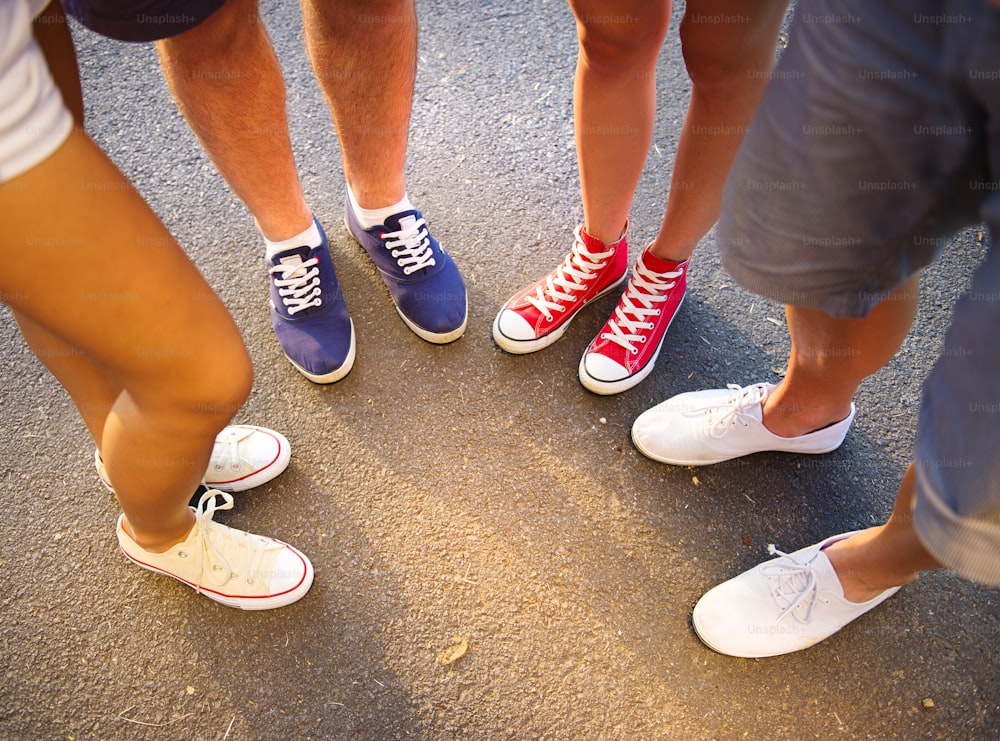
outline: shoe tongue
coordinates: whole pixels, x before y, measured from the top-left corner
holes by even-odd
[[[579,228],[579,234],[580,238],[589,252],[603,252],[607,251],[608,247],[605,243],[589,234],[583,229],[583,228]]]
[[[280,265],[294,268],[301,266],[310,256],[312,249],[307,246],[301,246],[282,251],[273,256],[271,264],[275,266]],[[298,277],[298,275],[293,274],[288,277]]]
[[[419,212],[415,210],[409,210],[400,212],[389,217],[385,220],[384,225],[387,232],[395,232],[412,230],[420,216]]]
[[[762,424],[763,424],[762,415],[762,403],[757,403],[743,409],[742,411],[743,415],[749,417]]]
[[[275,266],[279,264],[286,265],[295,265],[300,264],[309,258],[312,249],[308,246],[303,245],[284,250],[275,254],[272,258],[272,262]]]
[[[683,262],[672,262],[656,257],[648,247],[640,254],[639,260],[646,270],[658,275],[676,272],[678,266],[684,264]],[[666,282],[660,285],[657,290],[650,290],[643,281],[630,281],[630,290],[646,296],[661,294],[676,285],[678,279],[674,279],[673,282]]]
[[[678,266],[682,265],[687,261],[676,262],[665,260],[656,256],[647,248],[642,252],[641,259],[646,268],[655,273],[663,273],[676,271]]]

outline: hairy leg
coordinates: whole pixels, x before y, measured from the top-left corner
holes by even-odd
[[[157,44],[164,75],[185,117],[219,171],[253,215],[262,234],[273,242],[296,236],[314,222],[303,194],[288,133],[284,83],[278,61],[258,11],[257,0],[228,0],[218,11],[194,28]]]
[[[345,178],[360,207],[374,209],[394,205],[406,194],[405,165],[416,64],[418,28],[414,0],[303,0],[302,7],[308,49],[316,76],[327,99],[340,142]]]

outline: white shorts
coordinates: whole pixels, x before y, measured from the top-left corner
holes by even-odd
[[[47,6],[48,0],[0,0],[0,183],[5,182],[31,169],[49,156],[65,141],[73,126],[73,121],[51,76],[43,54],[35,41],[32,30],[32,19]]]

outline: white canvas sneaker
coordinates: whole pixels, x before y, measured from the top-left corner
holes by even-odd
[[[845,599],[840,581],[823,548],[860,530],[831,537],[814,545],[788,555],[769,545],[769,552],[779,557],[763,563],[712,589],[701,598],[694,608],[693,623],[698,636],[708,647],[720,653],[736,657],[757,658],[781,655],[807,648],[825,639],[893,595],[900,587],[887,589],[875,598],[863,603],[854,603]]]
[[[262,485],[278,476],[287,468],[290,458],[290,444],[282,434],[266,428],[249,425],[235,425],[224,428],[216,437],[210,462],[205,475],[204,482],[207,488],[228,492],[238,492]],[[95,450],[95,465],[102,481],[108,489],[113,489],[99,453]]]
[[[731,383],[727,388],[679,394],[644,412],[633,423],[632,438],[637,449],[649,458],[669,464],[694,466],[713,464],[757,452],[774,451],[813,454],[827,453],[840,446],[855,416],[855,407],[852,402],[850,414],[842,421],[797,437],[781,437],[769,431],[762,422],[763,403],[776,385],[760,383],[745,388]]]
[[[209,490],[201,498],[195,512],[196,522],[185,541],[162,553],[149,552],[140,547],[123,528],[124,514],[119,516],[116,529],[120,547],[125,556],[143,568],[170,576],[195,589],[198,593],[227,606],[248,610],[272,609],[290,604],[304,596],[311,586],[314,576],[313,566],[306,556],[293,547],[278,540],[245,532],[213,521],[214,512],[233,508],[233,497],[227,493]]]

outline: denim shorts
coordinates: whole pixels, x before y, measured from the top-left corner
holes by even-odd
[[[862,317],[951,244],[950,236],[965,226],[985,221],[996,238],[1000,229],[1000,14],[987,0],[799,0],[788,42],[727,181],[717,239],[724,266],[744,288],[774,300],[840,317]],[[942,352],[925,383],[916,441],[917,490],[914,523],[923,542],[941,562],[970,578],[1000,586],[1000,275],[1000,260],[992,246],[967,295],[957,302]]]
[[[65,11],[85,26],[99,34],[123,41],[146,42],[172,37],[198,25],[223,5],[224,0],[62,0]]]

